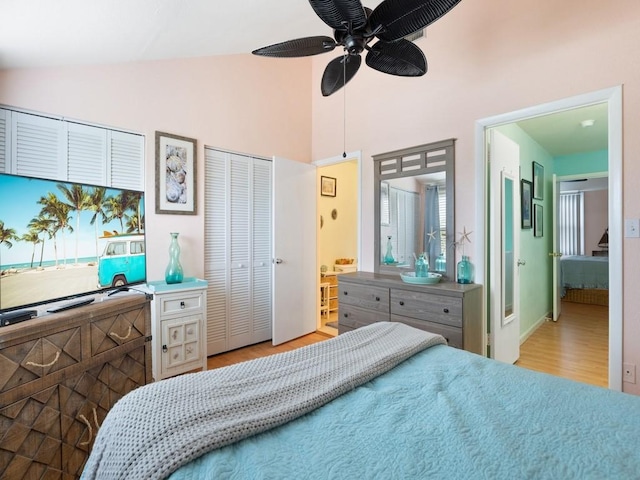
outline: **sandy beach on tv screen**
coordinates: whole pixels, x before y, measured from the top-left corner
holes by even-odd
[[[3,309],[40,302],[50,299],[64,297],[98,289],[98,281],[97,264],[79,263],[54,266],[49,267],[18,270],[10,273],[4,271],[0,278],[1,308]]]

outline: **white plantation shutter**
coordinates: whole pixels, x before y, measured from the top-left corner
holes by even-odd
[[[0,173],[9,173],[8,167],[9,149],[10,140],[9,134],[10,130],[7,126],[9,115],[9,111],[0,108]]]
[[[252,238],[253,256],[253,271],[252,286],[253,308],[253,325],[254,341],[265,341],[271,338],[272,320],[272,278],[271,271],[272,267],[271,260],[272,255],[271,214],[272,199],[271,195],[272,175],[272,162],[255,158],[253,173],[253,192],[252,196],[253,226]]]
[[[207,351],[208,355],[271,339],[271,307],[272,303],[271,268],[271,191],[272,165],[270,161],[205,148],[205,277],[208,282]]]
[[[60,120],[17,112],[12,112],[12,130],[11,149],[13,159],[11,173],[25,176],[47,178],[57,180],[66,180],[65,165],[66,161],[65,124]]]
[[[211,149],[205,147],[205,203],[204,207],[205,227],[205,278],[208,282],[207,297],[207,354],[209,355],[227,350],[227,327],[226,320],[228,316],[227,286],[228,240],[228,187],[226,163],[228,154]]]
[[[96,185],[105,185],[106,180],[107,140],[107,129],[74,123],[68,123],[67,142],[67,153],[68,157],[67,168],[67,180],[71,181]]]
[[[110,172],[110,181],[107,185],[117,188],[140,190],[144,190],[144,137],[140,135],[112,130],[109,130],[110,139],[108,151],[107,171]]]
[[[238,155],[232,155],[230,164],[231,172],[230,204],[231,212],[231,242],[230,246],[231,256],[231,262],[229,266],[231,274],[230,324],[229,348],[234,349],[250,343],[251,325],[250,278],[250,224],[251,220],[249,198],[249,158]]]
[[[0,109],[0,172],[48,179],[73,181],[103,186],[136,190],[144,190],[144,136],[52,117],[7,109]]]

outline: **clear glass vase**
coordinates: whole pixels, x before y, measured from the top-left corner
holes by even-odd
[[[180,261],[180,247],[178,241],[178,237],[179,233],[170,233],[171,237],[169,252],[169,263],[165,271],[165,280],[167,284],[172,284],[181,283],[183,280],[183,270]]]

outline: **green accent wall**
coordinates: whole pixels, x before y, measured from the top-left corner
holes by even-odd
[[[599,151],[588,152],[576,154],[553,157],[553,172],[558,176],[564,176],[604,172],[608,171],[608,150],[601,150]]]
[[[552,197],[552,177],[554,165],[554,158],[519,127],[515,124],[509,124],[496,129],[520,145],[520,178],[532,181],[533,161],[540,164],[545,168],[543,200],[532,200],[532,213],[535,205],[543,205],[543,237],[534,237],[533,229],[520,229],[520,259],[527,263],[519,269],[520,287],[520,331],[521,337],[529,334],[539,321],[547,316],[552,310],[553,299],[552,260],[548,253],[552,251],[552,217],[551,213]]]

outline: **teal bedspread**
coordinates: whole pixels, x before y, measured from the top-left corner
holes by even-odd
[[[571,256],[563,256],[560,261],[560,269],[562,296],[564,296],[567,288],[586,289],[608,289],[609,285],[609,261],[608,257]]]
[[[470,353],[440,345],[420,352],[392,370],[306,415],[277,428],[208,453],[182,467],[171,476],[171,480],[222,479],[420,479],[640,479],[640,397],[585,385],[499,363]]]

